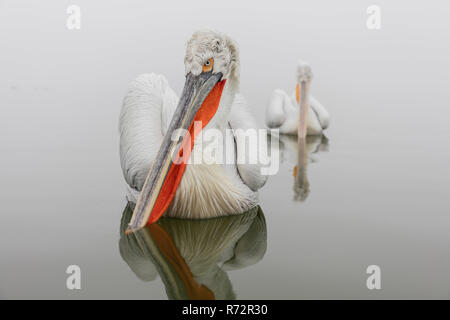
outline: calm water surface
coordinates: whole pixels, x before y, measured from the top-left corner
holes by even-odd
[[[84,2],[86,21],[79,33],[70,33],[65,28],[65,7],[51,1],[45,5],[25,5],[26,1],[14,1],[0,12],[0,37],[8,40],[2,46],[0,88],[1,203],[0,226],[0,298],[114,298],[160,299],[212,294],[218,297],[243,299],[352,298],[450,298],[450,192],[449,106],[450,62],[448,8],[433,12],[409,3],[385,4],[384,28],[377,33],[365,29],[364,8],[356,1],[346,1],[346,9],[330,0],[328,6],[305,4],[308,10],[288,12],[270,27],[261,22],[282,13],[264,6],[255,18],[260,30],[244,31],[224,18],[204,21],[235,36],[241,45],[242,87],[261,125],[267,99],[274,88],[294,89],[295,60],[301,55],[310,61],[316,74],[311,91],[330,111],[333,121],[324,139],[308,141],[309,155],[305,170],[298,166],[295,140],[285,138],[282,142],[282,161],[278,175],[271,177],[260,193],[260,208],[241,216],[201,222],[164,219],[157,229],[148,231],[138,239],[129,239],[121,235],[121,221],[127,214],[123,180],[119,164],[117,123],[119,110],[128,82],[139,73],[153,71],[166,73],[175,90],[180,91],[183,81],[183,46],[190,33],[199,27],[191,22],[169,28],[165,37],[151,31],[156,23],[171,23],[146,18],[167,16],[170,7],[147,8],[114,1],[107,16],[102,5]],[[82,269],[82,291],[66,290],[66,268],[74,263]],[[382,290],[372,292],[366,288],[366,267],[379,264],[382,271]],[[300,171],[304,178],[302,184],[292,174]],[[306,40],[292,43],[293,35]],[[235,21],[247,21],[240,12]],[[161,243],[169,243],[170,247],[160,248]],[[194,290],[196,282],[205,285]],[[175,270],[171,262],[182,266]]]

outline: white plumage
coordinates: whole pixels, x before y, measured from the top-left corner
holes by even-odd
[[[124,176],[128,186],[128,200],[136,202],[158,150],[178,103],[178,97],[170,87],[167,80],[164,76],[151,73],[142,75],[132,82],[124,101],[120,117],[120,157]],[[172,202],[165,215],[184,218],[205,218],[245,212],[257,204],[257,190],[265,184],[266,177],[261,175],[259,165],[222,164],[221,159],[213,159],[207,163],[188,164],[183,177]],[[216,64],[227,81],[223,91],[218,110],[213,118],[202,131],[204,135],[210,130],[220,130],[228,140],[233,138],[225,134],[226,128],[257,128],[254,120],[243,97],[239,93],[239,58],[236,44],[228,37],[222,34],[210,31],[196,32],[188,44],[187,53],[185,61],[187,73],[198,69],[198,64],[202,65],[204,57],[209,57],[215,53]],[[205,154],[205,147],[195,141],[192,156]],[[232,152],[244,152],[246,145],[235,144]]]
[[[297,134],[298,130],[299,111],[299,107],[297,102],[295,89],[290,97],[285,91],[279,89],[275,89],[271,96],[266,111],[266,127],[279,129],[281,134]],[[309,111],[307,114],[307,135],[320,135],[329,125],[330,116],[328,112],[322,104],[318,100],[311,96],[309,96]],[[300,60],[297,66],[297,74],[298,82],[307,80],[310,81],[312,77],[312,71],[308,64]]]

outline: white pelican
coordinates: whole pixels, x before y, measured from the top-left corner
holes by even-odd
[[[310,65],[299,59],[297,66],[297,78],[298,82],[296,88],[291,97],[283,90],[277,89],[273,92],[266,110],[266,125],[270,128],[278,128],[282,134],[297,134],[301,131],[300,137],[306,135],[305,129],[307,128],[307,135],[320,135],[329,125],[329,121],[330,117],[328,111],[313,97],[308,94],[309,87],[312,77],[312,71]],[[303,124],[306,117],[306,126]],[[301,106],[304,101],[304,107]]]
[[[237,44],[225,34],[207,30],[195,32],[187,44],[185,60],[185,85],[179,100],[164,76],[155,74],[143,74],[133,81],[125,98],[120,117],[120,154],[122,170],[128,186],[130,201],[137,203],[129,231],[134,231],[156,221],[163,215],[182,218],[207,218],[244,212],[257,205],[257,190],[265,184],[266,177],[261,175],[259,164],[222,164],[224,159],[215,159],[211,162],[198,164],[174,163],[172,159],[195,155],[205,155],[205,146],[198,143],[198,139],[191,141],[177,129],[186,129],[195,138],[193,127],[194,121],[202,121],[202,134],[211,130],[219,130],[226,139],[232,139],[233,150],[225,150],[234,153],[233,160],[241,152],[246,152],[246,146],[238,143],[229,135],[224,134],[227,128],[238,129],[257,128],[255,120],[251,115],[245,100],[239,92],[239,56]],[[192,155],[187,149],[179,150],[180,142],[184,147],[193,144]]]
[[[146,282],[154,281],[159,274],[165,287],[169,299],[236,299],[235,293],[227,272],[231,270],[239,270],[258,263],[264,256],[267,248],[267,230],[264,214],[258,206],[243,214],[203,220],[162,218],[158,222],[129,235],[124,234],[133,211],[133,204],[128,204],[122,216],[119,246],[121,256],[138,278]]]

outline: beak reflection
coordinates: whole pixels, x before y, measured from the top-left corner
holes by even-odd
[[[259,206],[243,214],[203,220],[188,220],[163,217],[157,222],[128,235],[124,233],[133,210],[133,204],[129,203],[124,211],[121,226],[121,238],[119,244],[122,257],[137,276],[144,281],[151,281],[155,279],[158,273],[162,279],[169,299],[235,299],[235,294],[230,280],[226,271],[231,270],[241,269],[259,262],[265,254],[267,245],[267,230],[264,214]]]
[[[279,152],[281,163],[286,163],[289,165],[294,165],[292,172],[294,177],[293,192],[294,193],[293,200],[295,201],[302,202],[306,200],[310,193],[310,182],[308,176],[308,165],[312,162],[317,162],[317,155],[322,152],[327,152],[329,148],[329,139],[324,135],[315,135],[307,136],[304,138],[298,138],[297,136],[272,133],[268,137],[268,148],[271,149],[272,147],[271,139],[279,139],[278,149],[269,151],[272,152]]]

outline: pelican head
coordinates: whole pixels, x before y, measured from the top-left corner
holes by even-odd
[[[306,82],[310,82],[312,80],[313,76],[312,69],[310,65],[306,62],[303,60],[298,60],[297,63],[297,77],[298,83],[300,83],[304,81]]]
[[[230,79],[233,81],[239,81],[239,55],[236,43],[228,36],[222,33],[209,30],[196,31],[187,44],[186,56],[184,61],[185,65],[186,77],[190,74],[194,76],[198,76],[205,72],[211,71],[212,74],[221,74],[223,80]]]
[[[136,230],[146,225],[157,221],[168,208],[181,180],[196,137],[202,129],[212,121],[224,120],[224,116],[228,114],[238,84],[239,72],[238,49],[233,40],[224,34],[212,31],[199,31],[194,33],[188,42],[185,60],[185,84],[178,105],[147,178],[136,206],[130,225],[130,231]]]

